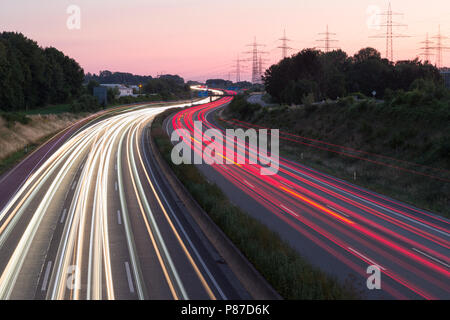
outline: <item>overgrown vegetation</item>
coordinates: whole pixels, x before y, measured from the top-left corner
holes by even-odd
[[[232,204],[217,185],[211,185],[194,165],[187,165],[175,166],[172,162],[170,157],[172,145],[168,137],[162,128],[162,121],[175,110],[171,109],[158,116],[152,124],[152,136],[159,150],[178,178],[201,206],[239,249],[267,280],[281,296],[287,299],[354,299],[359,297],[351,282],[342,285],[336,280],[308,263],[275,233],[258,221]]]
[[[85,82],[88,83],[92,81],[97,83],[108,84],[113,84],[136,85],[143,84],[154,78],[150,76],[146,76],[136,75],[130,73],[122,72],[112,72],[108,70],[103,70],[105,71],[100,71],[98,75],[96,74],[87,73],[85,77]]]
[[[414,82],[409,91],[397,91],[387,90],[385,102],[377,102],[373,99],[349,97],[333,102],[311,104],[295,107],[279,106],[271,108],[265,108],[248,103],[244,97],[237,97],[229,106],[224,116],[229,119],[233,118],[270,128],[275,128],[298,136],[322,141],[371,153],[362,154],[364,158],[384,163],[383,165],[336,153],[347,151],[341,147],[332,147],[300,138],[301,144],[286,140],[281,140],[281,151],[286,156],[330,174],[392,197],[441,214],[450,217],[450,183],[435,178],[450,179],[450,94],[448,90],[432,81],[420,80]],[[333,151],[324,151],[317,147],[325,147]],[[391,166],[398,166],[406,170],[395,169]],[[358,177],[354,182],[355,171]],[[231,123],[223,122],[225,127]],[[398,160],[385,158],[390,157]]]
[[[70,109],[70,111],[74,113],[85,112],[94,112],[102,108],[98,101],[95,97],[91,95],[85,94],[71,104]]]
[[[350,58],[343,50],[337,50],[326,53],[312,49],[306,49],[291,57],[284,59],[277,64],[271,66],[264,75],[264,80],[267,91],[277,103],[296,104],[303,104],[306,96],[311,95],[314,102],[329,99],[335,99],[355,93],[371,97],[375,93],[377,98],[384,98],[387,87],[393,90],[408,90],[413,82],[418,79],[428,79],[436,83],[443,82],[437,68],[428,63],[423,63],[417,59],[410,61],[400,61],[394,64],[386,59],[382,59],[380,53],[372,48],[364,48]]]
[[[8,113],[2,112],[4,113],[0,113],[0,115],[6,122],[8,128],[12,127],[17,122],[25,125],[30,123],[31,122],[31,118],[29,118],[26,114],[17,112]]]
[[[89,81],[86,86],[86,95],[79,98],[72,106],[72,110],[76,112],[81,109],[93,111],[110,106],[145,102],[172,101],[187,99],[191,98],[191,93],[190,86],[184,83],[184,79],[176,75],[162,75],[158,78],[153,78],[150,76],[137,76],[126,73],[112,73],[108,71],[102,71],[99,76],[93,75],[85,76]],[[135,95],[125,96],[121,96],[118,87],[109,87],[107,90],[107,106],[103,106],[84,96],[93,96],[94,88],[101,86],[101,84],[108,84],[113,79],[122,80],[126,82],[116,82],[126,86],[130,85],[126,83],[135,83],[140,80],[145,81],[144,83],[139,83],[140,87],[133,89]]]
[[[184,79],[176,75],[163,75],[158,78],[149,80],[143,87],[143,93],[150,94],[159,95],[162,99],[160,100],[166,101],[184,99],[190,98],[191,94],[189,85],[184,83]]]
[[[176,75],[162,75],[157,78],[149,76],[139,76],[128,73],[101,71],[98,76],[90,74],[85,76],[83,70],[77,62],[54,48],[42,48],[34,41],[29,39],[20,33],[8,32],[2,32],[0,38],[0,111],[28,113],[33,110],[46,109],[45,113],[49,113],[47,106],[51,105],[55,113],[61,113],[57,106],[66,111],[77,112],[92,112],[103,108],[92,97],[94,87],[102,84],[142,85],[142,89],[135,90],[136,96],[118,97],[118,91],[113,88],[108,89],[108,106],[143,102],[160,101],[170,101],[190,98],[190,87],[184,83],[184,79]],[[83,86],[84,81],[87,85]]]
[[[50,138],[52,136],[72,123],[82,117],[82,115],[65,114],[31,115],[26,115],[18,113],[3,113],[0,117],[0,174],[9,169],[22,160],[24,157]]]
[[[19,33],[9,32],[2,32],[0,38],[0,110],[7,111],[18,111],[29,110],[49,104],[56,104],[69,102],[81,93],[84,74],[83,70],[76,61],[66,56],[55,48],[40,48],[38,44]]]
[[[35,143],[28,144],[28,145],[12,153],[8,156],[4,158],[0,158],[0,175],[12,168],[17,164],[23,160],[26,156],[32,152],[40,145],[47,140],[51,136],[48,136]]]

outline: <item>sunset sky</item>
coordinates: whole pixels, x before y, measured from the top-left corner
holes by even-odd
[[[251,58],[245,52],[255,36],[258,42],[266,45],[268,63],[276,62],[281,55],[279,39],[286,28],[287,37],[293,40],[289,45],[297,50],[320,45],[315,40],[321,37],[317,33],[324,32],[327,23],[339,41],[337,45],[349,54],[353,54],[362,47],[371,46],[379,49],[384,57],[385,40],[368,38],[384,32],[373,28],[368,10],[378,7],[383,11],[387,10],[388,1],[382,0],[232,0],[225,1],[207,0],[77,0],[2,0],[0,6],[0,31],[19,31],[43,46],[54,46],[77,60],[86,72],[97,73],[101,70],[121,71],[153,76],[159,73],[178,73],[186,79],[201,80],[215,77],[228,78],[228,73],[233,71],[233,61],[239,53],[242,58]],[[392,0],[392,10],[405,14],[394,18],[397,22],[407,24],[407,28],[398,28],[396,32],[411,36],[407,38],[394,39],[395,59],[414,59],[420,52],[427,32],[432,36],[436,35],[440,23],[442,34],[450,36],[450,0]],[[66,22],[69,16],[66,12],[69,5],[78,5],[81,10],[81,28],[77,30],[68,30]],[[450,65],[450,52],[446,51],[443,59],[444,65]],[[241,78],[249,79],[251,63],[247,63],[247,71]]]

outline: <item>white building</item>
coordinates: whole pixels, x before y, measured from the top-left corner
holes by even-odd
[[[119,92],[119,97],[126,96],[132,96],[133,94],[133,88],[120,84],[101,84],[101,86],[109,88],[117,88]]]

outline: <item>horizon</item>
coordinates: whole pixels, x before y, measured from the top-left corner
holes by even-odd
[[[0,12],[1,31],[20,32],[43,47],[55,47],[76,60],[87,73],[97,74],[101,71],[126,72],[140,75],[177,74],[188,80],[203,81],[207,79],[218,78],[234,81],[233,64],[238,55],[242,59],[251,57],[245,51],[252,50],[248,46],[256,36],[257,43],[265,44],[264,50],[268,52],[265,68],[281,60],[281,40],[285,28],[287,38],[293,40],[287,44],[296,50],[289,50],[289,56],[304,49],[320,46],[316,39],[322,39],[327,24],[331,33],[337,33],[332,39],[338,39],[336,46],[352,57],[360,48],[373,47],[385,57],[385,39],[369,37],[385,33],[385,29],[376,30],[371,23],[377,21],[377,6],[382,13],[387,9],[389,1],[375,0],[371,1],[347,0],[344,8],[342,4],[325,0],[313,1],[261,1],[249,0],[239,4],[234,0],[224,6],[220,3],[202,0],[168,1],[156,0],[151,3],[141,0],[130,0],[126,4],[117,0],[90,2],[86,0],[58,1],[48,0],[42,3],[26,0],[3,4],[5,9]],[[409,26],[394,29],[394,33],[405,34],[408,38],[394,38],[394,61],[403,60],[423,59],[421,48],[428,32],[431,41],[438,32],[439,24],[443,37],[450,33],[450,2],[441,0],[431,0],[425,11],[419,1],[396,0],[391,2],[393,11],[405,14],[394,17],[394,21]],[[71,15],[66,10],[71,5],[77,5],[81,11],[80,29],[69,29],[66,22]],[[241,74],[241,80],[251,80],[251,62],[242,63],[248,67]],[[448,52],[443,51],[442,68],[449,65]],[[435,57],[431,56],[430,62],[435,65]],[[212,19],[220,12],[220,18]],[[25,2],[27,10],[22,9]]]

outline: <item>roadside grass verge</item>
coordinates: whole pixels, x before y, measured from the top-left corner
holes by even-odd
[[[361,297],[352,281],[347,281],[343,284],[309,263],[296,252],[290,245],[285,242],[274,232],[260,222],[232,204],[219,187],[208,182],[195,165],[183,165],[177,166],[172,163],[170,156],[173,146],[162,127],[163,120],[177,109],[171,109],[156,117],[152,125],[151,134],[160,153],[179,179],[203,209],[223,231],[262,275],[283,298],[293,300],[312,299],[316,300],[357,299]]]
[[[43,115],[52,114],[69,113],[71,111],[70,108],[70,104],[59,104],[57,105],[50,105],[40,108],[30,110],[23,112],[24,114],[29,115],[35,115],[39,114]]]
[[[40,146],[56,134],[57,132],[54,133],[42,138],[35,142],[31,143],[24,147],[12,153],[6,157],[0,160],[0,175],[1,175],[19,163]]]

